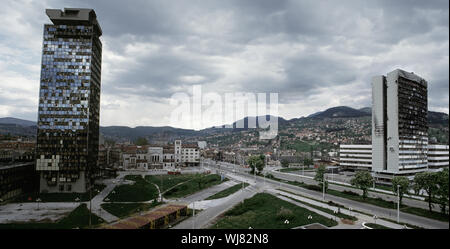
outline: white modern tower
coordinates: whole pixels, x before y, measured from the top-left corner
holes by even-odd
[[[376,173],[376,177],[382,181],[390,178],[394,175],[403,175],[411,178],[418,172],[427,170],[427,148],[428,144],[427,107],[427,82],[422,78],[412,73],[397,69],[387,74],[387,76],[375,76],[372,81],[372,170]]]

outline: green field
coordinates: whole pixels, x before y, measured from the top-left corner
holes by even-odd
[[[235,185],[217,193],[205,199],[205,200],[209,200],[223,198],[232,194],[242,189],[242,183],[239,183]],[[244,183],[244,188],[248,186],[249,185],[248,183]]]
[[[209,175],[195,174],[192,180],[185,182],[170,189],[166,191],[163,195],[167,198],[177,198],[186,196],[207,188],[211,187],[218,184],[222,183],[220,175],[215,174]],[[225,181],[229,179],[224,179]]]
[[[339,224],[335,221],[317,214],[306,209],[293,204],[266,193],[259,193],[254,196],[237,205],[233,208],[225,213],[217,223],[211,226],[211,228],[218,229],[247,229],[250,227],[257,229],[287,229],[313,223],[320,223],[329,227]],[[285,220],[289,220],[289,224],[285,224]],[[310,214],[313,219],[307,219]]]
[[[110,213],[115,216],[120,218],[124,218],[133,214],[138,213],[142,211],[146,211],[151,209],[157,206],[163,204],[160,202],[154,202],[152,203],[107,203],[101,204],[101,207],[109,213]]]
[[[307,202],[302,201],[294,198],[288,197],[290,196],[284,196],[292,200],[303,204],[309,206],[313,208],[329,214],[337,216],[337,217],[349,220],[356,221],[357,219],[356,217],[344,214],[340,212],[335,214],[333,211],[327,208],[322,207],[311,204]]]
[[[328,189],[325,194],[330,194],[336,196],[360,202],[362,202],[381,207],[391,209],[397,209],[397,204],[392,201],[388,201],[378,198],[367,197],[363,200],[362,196],[357,193],[350,191],[345,191],[341,192],[336,190]],[[402,205],[400,208],[402,212],[404,212],[424,217],[441,221],[448,222],[449,218],[449,214],[443,214],[438,212],[430,211],[426,209],[419,208]],[[316,191],[322,191],[318,185],[314,185],[306,184],[302,182],[294,182],[281,180],[276,178],[271,178],[274,180],[281,181],[293,185]]]
[[[75,209],[67,216],[58,221],[53,223],[49,222],[31,223],[18,223],[4,224],[0,224],[0,229],[62,229],[85,228],[89,228],[89,210],[84,202]],[[94,214],[91,214],[92,227],[96,227],[99,224],[104,223],[103,219],[100,218]]]
[[[166,191],[176,185],[187,181],[193,180],[198,175],[194,174],[187,174],[173,175],[169,175],[165,174],[167,175],[149,175],[145,176],[145,179],[149,182],[156,184],[160,189],[162,193]]]
[[[134,184],[128,184],[117,186],[112,190],[104,200],[105,201],[108,199],[109,202],[142,202],[157,199],[159,195],[157,188],[153,184],[148,182],[140,175],[128,175],[123,179],[128,180],[136,181]]]
[[[391,229],[391,228],[377,224],[373,223],[366,223],[365,225],[371,228],[376,229]]]

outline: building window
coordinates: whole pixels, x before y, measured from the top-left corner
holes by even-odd
[[[64,191],[64,185],[59,185],[59,191],[62,191],[60,192]]]
[[[67,191],[71,191],[72,189],[72,185],[67,185]]]

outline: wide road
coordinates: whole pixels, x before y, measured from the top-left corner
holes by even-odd
[[[277,171],[269,170],[263,170],[266,172],[271,174],[275,177],[279,179],[290,181],[296,181],[305,183],[306,184],[315,185],[319,184],[314,180],[309,177],[311,176],[305,177],[301,175],[290,173],[285,173]],[[429,209],[428,203],[424,201],[415,199],[408,198],[404,197],[402,200],[402,204],[409,206],[414,207],[425,209]],[[397,196],[391,194],[369,191],[367,196],[374,198],[380,198],[387,201],[394,201],[393,207],[396,208]],[[350,187],[350,186],[347,187],[345,186],[333,184],[332,183],[328,185],[329,189],[337,190],[341,192],[345,190],[346,191],[351,191],[362,195],[362,190]],[[234,168],[233,164],[225,163],[221,162],[220,168],[225,169],[236,169],[234,170],[245,173],[251,170],[247,168],[243,168],[238,165]],[[440,213],[440,206],[434,203],[432,210]]]
[[[389,209],[380,207],[365,203],[355,201],[331,195],[326,195],[325,201],[331,201],[372,215],[376,215],[381,218],[381,217],[393,220],[396,220],[397,212],[395,209]],[[266,187],[275,188],[279,188],[308,197],[319,200],[322,200],[322,193],[316,191],[310,190],[289,184],[276,181],[257,176],[255,181],[259,184],[266,184]],[[430,228],[449,229],[449,223],[435,220],[402,212],[400,212],[400,221],[410,224],[426,228]],[[255,180],[255,177],[243,172],[236,170],[231,167],[216,166],[215,163],[209,163],[204,161],[204,166],[219,169],[222,171],[228,172],[228,177],[232,177],[232,175],[238,175],[246,178]],[[350,190],[355,191],[355,188]],[[289,181],[289,178],[285,179]]]
[[[185,220],[173,227],[173,229],[194,229],[207,228],[211,226],[213,222],[218,216],[234,206],[245,199],[251,198],[257,191],[256,191],[249,187],[246,188],[235,193],[227,197],[226,201],[222,201],[218,200],[219,204],[207,208],[195,215],[195,217],[192,217]],[[188,207],[193,208],[192,204]]]

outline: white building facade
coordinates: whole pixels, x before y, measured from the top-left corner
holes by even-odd
[[[372,149],[372,145],[341,144],[339,154],[340,154],[339,163],[340,167],[345,170],[351,170],[355,171],[364,170],[376,172],[377,171],[373,171]],[[449,145],[443,145],[431,144],[427,146],[427,165],[425,170],[435,172],[449,167]],[[389,182],[393,175],[389,177],[380,177],[376,173],[375,176],[379,182]]]
[[[340,154],[339,158],[340,158],[339,162],[342,169],[351,170],[371,170],[372,164],[372,145],[361,145],[341,144],[339,154]]]
[[[158,146],[154,145],[148,146],[131,146],[122,152],[123,169],[138,169],[142,170],[155,169],[172,169],[178,167],[200,166],[200,150],[197,144],[188,144],[182,145],[181,140],[176,140],[172,146]]]

